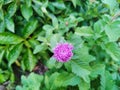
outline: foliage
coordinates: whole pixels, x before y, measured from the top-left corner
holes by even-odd
[[[120,29],[119,31],[120,25],[120,12],[119,10],[120,0],[0,0],[0,84],[4,85],[5,82],[9,81],[7,86],[8,90],[119,90],[120,88]],[[66,42],[74,45],[73,56],[70,61],[63,63],[57,62],[53,56],[53,49],[57,44],[62,42]]]
[[[31,73],[27,78],[24,76],[21,77],[21,80],[23,81],[21,81],[23,85],[23,87],[19,86],[16,87],[16,90],[39,90],[39,87],[42,85],[40,84],[43,79],[43,76],[40,76],[33,73]]]

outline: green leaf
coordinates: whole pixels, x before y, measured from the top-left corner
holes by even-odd
[[[92,70],[90,75],[92,79],[96,79],[99,75],[100,77],[100,82],[96,82],[99,83],[100,83],[101,87],[100,85],[100,90],[106,90],[105,87],[106,87],[105,74],[105,65],[104,64],[100,64],[99,62],[99,64],[95,63],[96,64],[92,65]]]
[[[111,13],[116,9],[117,9],[119,5],[118,4],[116,0],[101,0],[104,4],[108,5],[109,8]]]
[[[104,74],[105,70],[105,65],[103,64],[96,64],[92,66],[92,70],[90,75],[92,75],[90,76],[95,78],[99,75],[100,75]]]
[[[96,22],[95,21],[94,27],[94,31],[99,34],[103,32],[104,30],[105,23],[101,20],[100,20]]]
[[[35,50],[34,48],[33,54],[37,54],[38,52],[45,51],[47,49],[47,45],[43,43],[40,45],[36,45]]]
[[[79,77],[74,75],[75,74],[66,73],[68,72],[64,72],[60,74],[56,77],[55,82],[54,82],[56,87],[63,87],[61,86],[65,87],[69,85],[72,86],[74,86],[80,83],[80,78]]]
[[[8,66],[10,67],[17,59],[19,56],[22,50],[22,46],[24,45],[21,44],[17,44],[17,46],[16,44],[10,52],[8,56],[8,61],[9,59],[8,63],[9,62]]]
[[[23,58],[22,62],[22,66],[23,70],[27,70],[32,71],[35,66],[37,62],[37,61],[36,57],[35,57],[30,49],[27,49],[26,53]]]
[[[48,12],[45,6],[42,6],[41,9],[44,14],[48,15]]]
[[[75,8],[76,8],[77,2],[77,0],[71,0]]]
[[[5,22],[4,21],[0,21],[0,33],[4,32],[5,30]]]
[[[29,7],[32,5],[32,0],[25,0],[26,5]]]
[[[33,90],[31,89],[35,90],[39,90],[39,89],[41,85],[42,79],[43,81],[43,76],[32,73],[29,73],[31,74],[27,77],[23,76],[21,77],[22,85],[23,86],[18,86],[17,85],[16,90]]]
[[[59,26],[57,18],[53,15],[51,17],[52,19],[52,23],[55,29],[58,29]]]
[[[2,9],[0,9],[0,21],[4,20],[4,13]]]
[[[105,28],[106,23],[102,20],[97,20],[99,21],[95,22],[94,27],[94,33],[95,31],[94,38],[95,40],[102,37],[102,34]]]
[[[50,76],[49,79],[47,75],[46,74],[44,80],[45,86],[48,90],[50,88],[49,81]]]
[[[28,22],[30,18],[33,14],[33,12],[32,7],[28,7],[25,3],[24,5],[21,5],[21,12],[24,18],[25,18]]]
[[[49,25],[44,25],[43,28],[46,32],[46,35],[47,37],[50,36],[55,28],[53,26]]]
[[[8,14],[7,14],[10,19],[15,13],[17,9],[17,6],[15,2],[14,2],[10,4],[7,10],[8,12]]]
[[[79,89],[80,90],[89,90],[90,88],[90,83],[86,83],[84,80],[80,80],[80,84],[78,85]]]
[[[49,13],[48,15],[51,19],[52,20],[52,24],[56,30],[57,29],[58,29],[59,26],[57,18],[55,15]]]
[[[10,3],[14,1],[12,0],[4,0],[4,4],[9,4]]]
[[[71,0],[75,8],[76,8],[77,5],[81,3],[80,2],[79,0]]]
[[[3,3],[4,5],[4,0],[0,0],[0,8],[1,10]]]
[[[71,61],[72,72],[76,74],[76,75],[81,77],[85,82],[89,83],[90,80],[89,79],[90,71],[85,68],[81,67],[81,64],[80,63],[75,61]]]
[[[47,39],[46,38],[42,36],[38,36],[37,40],[45,43],[47,42]]]
[[[68,62],[64,63],[64,65],[68,72],[71,72],[72,70],[71,66],[71,62]]]
[[[28,22],[24,28],[22,32],[23,37],[26,38],[27,38],[36,30],[38,22],[37,20],[33,20],[33,21]]]
[[[120,60],[120,49],[116,43],[109,43],[105,45],[105,49],[107,53],[111,56],[113,60],[118,61]]]
[[[0,33],[0,44],[17,44],[23,41],[24,40],[20,37],[15,35],[16,34],[9,33],[5,32],[7,33]]]
[[[116,90],[115,87],[115,83],[112,77],[111,73],[110,73],[107,71],[106,70],[105,77],[106,75],[105,81],[106,79],[106,88],[104,89],[109,90]]]
[[[25,90],[27,89],[20,87],[22,86],[16,86],[16,89],[14,90]]]
[[[119,31],[120,26],[119,25],[120,21],[116,21],[110,24],[105,26],[105,31],[110,41],[117,41],[120,36],[120,29]]]
[[[93,31],[92,31],[91,27],[83,26],[84,27],[79,28],[81,27],[77,27],[75,31],[75,34],[82,36],[92,36],[93,35]]]
[[[6,50],[0,50],[1,54],[0,52],[0,64],[1,64],[5,51]]]
[[[5,77],[5,75],[0,74],[0,83],[6,82],[5,81],[9,78]]]
[[[56,65],[56,63],[55,65],[56,61],[52,56],[47,62],[47,67],[51,69],[55,67]]]
[[[64,2],[52,2],[52,5],[58,9],[63,10],[67,7],[65,5]]]
[[[0,69],[0,83],[4,83],[7,79],[8,81],[9,75],[10,74],[6,69],[6,71]]]
[[[56,90],[57,86],[56,88],[54,81],[55,83],[56,78],[60,75],[59,74],[58,72],[55,72],[50,75],[46,75],[45,78],[45,86],[46,86],[48,90]]]
[[[15,30],[15,26],[12,18],[10,18],[6,17],[5,20],[6,28],[10,31],[14,33],[15,32],[14,28]]]
[[[36,46],[40,44],[39,41],[38,41],[34,39],[31,39],[28,41],[30,45],[32,48],[33,49],[35,49]]]
[[[77,56],[73,56],[73,60],[74,58],[74,57],[80,60],[82,62],[80,63],[88,64],[92,61],[96,60],[95,59],[95,57],[89,54],[89,47],[88,47],[84,45],[79,48],[76,48],[74,51],[76,55]]]
[[[45,25],[44,24],[43,29],[47,31],[47,30],[51,31],[54,30],[54,27],[50,25]]]
[[[59,43],[61,42],[59,41],[63,42],[64,38],[60,35],[59,34],[55,34],[51,36],[50,41],[50,45],[52,49]]]
[[[38,15],[44,17],[44,15],[42,11],[41,10],[40,6],[36,5],[32,5],[33,8]]]

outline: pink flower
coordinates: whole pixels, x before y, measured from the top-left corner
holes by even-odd
[[[73,49],[73,45],[72,45],[68,43],[59,43],[54,49],[53,51],[54,55],[53,56],[57,61],[62,62],[66,62],[70,60],[73,55],[72,51]]]

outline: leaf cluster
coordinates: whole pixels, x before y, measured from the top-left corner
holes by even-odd
[[[120,14],[119,10],[120,0],[0,0],[0,83],[2,86],[4,82],[10,81],[9,85],[7,85],[8,90],[68,90],[120,90],[120,29],[119,31],[120,25]],[[68,62],[64,63],[57,62],[53,57],[53,49],[57,44],[62,42],[66,42],[70,43],[74,46],[73,55],[72,59]]]

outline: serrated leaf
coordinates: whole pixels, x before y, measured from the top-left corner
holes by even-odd
[[[120,21],[116,21],[110,24],[105,26],[105,31],[110,41],[117,41],[120,36],[120,29],[119,31],[120,26],[120,24],[119,26]]]
[[[106,90],[105,87],[106,87],[105,74],[105,65],[103,64],[99,64],[95,63],[92,67],[92,70],[90,75],[92,79],[93,77],[94,79],[98,77],[99,75],[100,77],[100,86],[101,84],[100,89],[102,90]],[[98,81],[97,83],[99,83]]]
[[[10,31],[14,33],[15,32],[14,28],[15,30],[15,26],[13,20],[13,19],[6,17],[5,20],[6,28]]]
[[[90,75],[90,76],[95,78],[99,75],[101,75],[105,73],[105,65],[103,64],[96,64],[91,67],[93,68]]]
[[[88,47],[84,45],[80,48],[76,48],[76,50],[74,50],[74,51],[76,55],[76,56],[73,56],[73,60],[74,58],[75,57],[75,59],[80,59],[81,63],[88,64],[92,61],[96,60],[95,59],[95,57],[89,54],[89,47]]]
[[[116,9],[118,9],[118,5],[119,6],[116,0],[101,0],[104,4],[108,5],[109,8],[111,13]]]
[[[56,89],[57,87],[56,88],[54,81],[55,83],[56,77],[60,74],[57,72],[55,72],[51,74],[46,73],[48,74],[45,75],[45,79],[44,82],[45,80],[45,85],[47,89],[52,90]]]
[[[120,49],[116,43],[109,43],[105,45],[105,49],[107,53],[111,56],[113,60],[118,61],[120,60]]]
[[[80,83],[80,78],[79,77],[74,75],[75,74],[71,74],[69,73],[65,72],[60,74],[56,77],[54,84],[55,82],[55,86],[58,87],[63,87],[61,86],[65,87],[69,85],[74,86]]]
[[[18,86],[17,85],[16,90],[22,90],[20,89],[25,90],[31,90],[31,89],[35,90],[39,90],[39,89],[41,85],[42,79],[43,81],[43,76],[32,73],[27,77],[23,76],[21,77],[22,85],[23,86]]]
[[[84,27],[79,28],[81,27],[77,27],[75,31],[75,34],[82,36],[92,36],[93,35],[93,31],[92,31],[91,27],[83,26]]]
[[[7,14],[10,19],[15,13],[17,9],[17,7],[16,3],[11,3],[8,8],[7,10],[8,12],[8,14]]]
[[[106,88],[104,89],[109,90],[116,90],[115,87],[115,82],[112,77],[111,72],[110,74],[107,70],[105,74],[106,79],[105,77],[106,83]]]
[[[89,79],[90,71],[85,68],[81,67],[81,66],[78,62],[72,61],[71,64],[73,74],[74,73],[78,76],[80,76],[85,82],[89,83],[90,80]]]
[[[6,32],[2,33],[0,33],[0,44],[17,44],[23,41],[24,40],[20,37],[16,35],[11,33],[6,33],[8,32],[4,33]]]
[[[37,20],[33,20],[33,21],[28,22],[24,28],[22,32],[22,34],[24,38],[28,38],[29,36],[30,35],[36,30],[38,22]]]
[[[24,18],[25,18],[28,22],[30,18],[33,14],[33,12],[32,7],[28,7],[25,3],[24,5],[21,5],[21,12]]]
[[[90,88],[90,83],[86,83],[84,80],[80,80],[80,84],[78,85],[79,89],[80,90],[89,90]]]
[[[104,31],[104,28],[105,24],[102,20],[98,20],[100,21],[95,22],[94,27],[94,31],[99,34]]]
[[[8,60],[9,64],[8,65],[9,67],[16,61],[20,54],[22,50],[22,44],[17,44],[17,46],[16,44],[10,52],[8,56]]]
[[[55,28],[53,26],[49,25],[44,25],[43,28],[46,32],[46,36],[50,36]]]
[[[56,72],[52,73],[49,77],[49,75],[46,76],[48,77],[47,88],[50,90],[54,90],[58,87],[56,87],[54,82],[55,82],[57,76],[58,78],[59,74],[58,72]],[[45,80],[46,80],[46,79],[45,78]],[[46,86],[46,83],[45,84]]]

